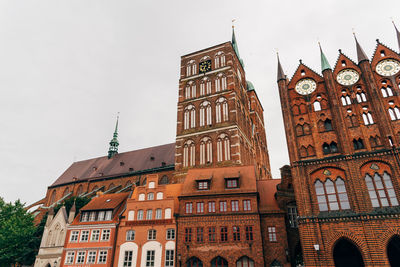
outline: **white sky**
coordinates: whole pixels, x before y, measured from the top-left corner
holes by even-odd
[[[44,197],[48,186],[75,161],[106,155],[114,127],[116,114],[120,111],[120,152],[173,142],[176,134],[176,109],[180,60],[179,56],[231,40],[231,19],[236,19],[236,33],[240,54],[244,61],[247,79],[252,81],[265,110],[265,121],[273,176],[279,178],[279,168],[288,162],[287,151],[276,80],[276,49],[279,49],[282,64],[287,75],[291,78],[300,58],[314,70],[320,71],[320,61],[317,40],[321,42],[330,63],[334,65],[340,48],[351,58],[356,59],[352,28],[356,31],[359,40],[368,55],[373,53],[377,38],[397,51],[398,47],[390,17],[393,16],[400,28],[400,1],[306,1],[239,1],[233,0],[219,1],[85,0],[43,1],[1,0],[0,5],[0,195],[8,201],[19,199],[29,204]]]

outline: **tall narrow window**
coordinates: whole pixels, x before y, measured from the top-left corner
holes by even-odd
[[[226,134],[222,134],[218,137],[217,144],[217,161],[222,162],[220,161],[225,161],[230,160],[230,143],[229,138]]]
[[[191,214],[193,211],[193,205],[191,201],[190,203],[186,203],[185,206],[185,211],[187,214]]]
[[[369,125],[374,124],[374,122],[372,116],[370,112],[365,112],[367,113],[363,113],[362,116],[364,123],[364,125]]]
[[[227,242],[228,240],[228,238],[227,227],[223,226],[225,227],[221,227],[220,230],[220,238],[221,242]]]
[[[193,105],[189,105],[185,108],[184,113],[184,129],[195,128],[196,124],[196,113],[195,108]]]
[[[296,228],[298,227],[297,216],[298,218],[297,210],[296,206],[289,206],[287,207],[288,211],[288,218],[289,224],[291,228]]]
[[[143,220],[143,216],[144,212],[143,210],[138,210],[137,216],[137,220]]]
[[[146,265],[144,266],[149,267],[154,267],[155,265],[155,250],[148,250],[146,253]]]
[[[388,87],[382,87],[381,90],[382,95],[384,98],[388,97],[393,96],[393,92],[390,86],[386,86]]]
[[[193,166],[195,165],[195,145],[193,141],[191,140],[187,140],[189,141],[185,142],[183,150],[183,165],[184,167]]]
[[[193,83],[191,85],[191,97],[194,98],[197,96],[196,89],[196,85],[197,84]]]
[[[391,120],[399,120],[400,118],[400,111],[398,107],[393,107],[395,108],[389,108],[388,110]]]
[[[205,137],[201,139],[200,148],[200,164],[207,164],[212,162],[212,143],[210,138],[209,137]]]
[[[201,79],[200,86],[200,90],[199,92],[200,96],[204,96],[205,94],[205,79],[203,79],[202,81]]]
[[[209,242],[216,242],[216,231],[215,227],[209,227],[208,230]]]
[[[192,241],[192,228],[185,228],[185,242],[189,242],[188,243]]]
[[[125,251],[124,256],[124,258],[123,267],[131,267],[132,265],[133,255],[133,251],[129,250],[131,251]]]
[[[321,109],[321,105],[319,101],[316,101],[313,103],[314,111],[320,111]]]
[[[326,119],[324,122],[324,125],[325,131],[332,131],[332,123],[330,119]]]
[[[360,103],[365,102],[367,101],[366,96],[364,92],[359,92],[356,94],[357,102]]]
[[[343,106],[349,105],[351,104],[351,100],[349,96],[348,95],[344,95],[342,96],[341,97],[341,101]]]
[[[277,227],[268,227],[268,233],[269,241],[271,242],[275,242],[277,241],[276,228]]]
[[[196,230],[196,240],[198,243],[202,243],[203,241],[203,234],[204,230],[203,227],[197,227]]]
[[[374,174],[373,179],[368,173],[365,177],[365,180],[368,190],[372,205],[374,207],[399,206],[398,202],[393,186],[390,175],[386,171],[383,174],[383,180],[381,175],[377,173]]]
[[[354,150],[358,150],[366,148],[364,146],[363,140],[360,138],[358,139],[353,139],[353,142]]]
[[[247,226],[245,227],[246,241],[252,241],[253,239],[253,227],[251,226]]]
[[[152,220],[153,216],[153,210],[147,210],[146,215],[146,220]]]
[[[236,226],[233,226],[233,240],[236,241],[240,241],[240,227]]]
[[[165,267],[173,267],[174,265],[174,252],[175,254],[174,250],[170,250],[168,249],[166,250],[165,259]]]

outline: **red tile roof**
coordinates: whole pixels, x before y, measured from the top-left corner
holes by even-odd
[[[170,165],[174,165],[175,143],[163,145],[137,150],[121,153],[116,155],[110,159],[106,156],[92,159],[75,162],[49,187],[56,186],[72,182],[76,180],[85,180],[99,177],[103,178],[106,177],[123,175],[139,171],[143,171],[152,169],[162,167],[164,161],[166,166]],[[133,171],[129,169],[133,167]]]
[[[129,196],[130,192],[124,192],[126,193],[105,194],[94,197],[88,204],[81,208],[81,211],[95,210],[99,210],[114,209],[116,208]]]
[[[237,167],[229,167],[201,169],[190,169],[187,174],[183,187],[182,192],[182,196],[213,194],[247,193],[248,192],[257,192],[255,170],[254,166],[241,166]],[[225,189],[225,178],[229,178],[238,177],[240,174],[239,184],[239,188],[235,189]],[[203,179],[207,179],[211,178],[209,190],[197,190],[197,181]]]
[[[276,211],[280,211],[280,209],[277,202],[275,198],[275,194],[277,190],[276,186],[281,182],[281,179],[269,179],[267,180],[261,180],[257,181],[257,189],[259,193],[260,199],[259,206],[259,210],[262,212]]]

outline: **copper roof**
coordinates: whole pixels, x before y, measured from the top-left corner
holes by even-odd
[[[148,148],[131,151],[117,154],[110,159],[106,156],[75,162],[49,187],[57,186],[75,181],[97,178],[124,175],[139,171],[144,171],[174,164],[175,143],[163,145]]]
[[[257,189],[259,193],[260,199],[259,205],[259,209],[261,212],[274,211],[279,211],[280,209],[277,202],[275,198],[275,194],[277,190],[277,186],[281,181],[281,179],[269,179],[267,180],[258,180],[257,183]]]
[[[241,166],[239,167],[229,167],[201,169],[191,169],[189,170],[185,179],[182,191],[182,196],[186,196],[210,194],[221,194],[242,193],[257,192],[255,170],[254,166]],[[210,187],[209,190],[197,190],[197,181],[201,178],[205,177],[211,177]],[[240,175],[239,188],[235,188],[225,189],[225,178],[239,177]]]
[[[124,193],[104,194],[93,198],[88,204],[81,208],[81,211],[94,210],[101,210],[114,209],[116,208],[129,196],[130,192],[126,192]]]

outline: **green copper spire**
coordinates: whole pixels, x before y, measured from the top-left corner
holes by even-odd
[[[240,57],[237,43],[234,30],[234,25],[232,25],[232,45],[237,56],[237,57],[239,60],[243,68],[244,68],[244,64],[242,59]]]
[[[118,127],[119,115],[117,115],[117,119],[115,129],[112,140],[110,141],[110,145],[108,153],[108,157],[109,159],[113,157],[116,154],[118,154],[118,150],[119,142],[117,138],[118,136]]]
[[[322,50],[320,43],[318,42],[320,50],[321,58],[321,68],[322,72],[328,69],[332,69],[327,59]]]

